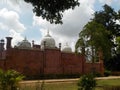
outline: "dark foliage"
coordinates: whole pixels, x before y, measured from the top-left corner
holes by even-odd
[[[116,23],[116,21],[120,19],[120,11],[116,11],[112,8],[109,6],[105,4],[103,7],[103,10],[95,12],[95,16],[93,20],[97,22],[98,23],[102,24],[106,29],[106,30],[110,32],[108,35],[108,39],[110,39],[112,44],[112,48],[110,49],[114,49],[113,52],[114,50],[114,54],[117,54],[116,52],[118,51],[116,49],[115,51],[115,47],[119,46],[118,45],[114,43],[114,41],[115,37],[116,37],[120,36],[120,24]],[[111,53],[113,53],[112,51]]]
[[[111,75],[111,71],[109,70],[105,70],[104,72],[104,76],[108,76]]]
[[[79,4],[78,0],[24,0],[25,2],[30,3],[32,4],[34,8],[33,7],[33,12],[37,15],[35,16],[40,16],[44,19],[45,19],[51,23],[60,24],[58,23],[62,24],[62,20],[63,14],[64,11],[71,8],[73,9],[76,7],[74,6],[79,6]]]
[[[103,10],[101,11],[95,12],[95,15],[94,20],[98,23],[103,24],[101,25],[105,26],[106,30],[109,30],[111,32],[109,36],[110,39],[113,39],[114,38],[113,35],[118,36],[120,36],[120,25],[116,23],[116,20],[120,19],[120,11],[116,12],[114,9],[109,6],[105,4],[103,7]]]
[[[113,57],[109,60],[105,60],[104,62],[106,69],[113,71],[120,71],[120,54],[116,54],[118,55]]]
[[[106,30],[110,32],[108,35],[108,39],[111,40],[112,46],[112,48],[110,48],[111,52],[110,50],[111,55],[115,54],[113,55],[116,55],[111,57],[111,59],[105,58],[104,57],[105,67],[106,68],[113,71],[115,70],[119,71],[118,70],[120,71],[120,59],[119,61],[120,56],[120,52],[118,52],[119,50],[119,44],[116,44],[114,41],[114,40],[116,37],[120,37],[120,24],[116,23],[116,21],[120,19],[120,9],[119,11],[115,11],[114,9],[109,6],[105,4],[103,7],[103,10],[99,11],[96,12],[95,15],[94,19],[92,19],[98,23],[102,24],[106,29]]]

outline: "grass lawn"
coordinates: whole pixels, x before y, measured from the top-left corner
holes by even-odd
[[[77,90],[78,86],[77,88],[77,82],[72,82],[74,83],[45,83],[44,85],[44,89],[42,90]],[[112,79],[108,80],[97,80],[97,85],[100,86],[120,86],[120,79]],[[36,84],[38,83],[34,84],[25,84],[21,86],[23,87],[19,90],[41,90],[40,87],[41,84]],[[101,88],[97,88],[94,90],[104,90]]]
[[[77,88],[78,88],[76,83],[60,83],[58,84],[47,84],[45,90],[77,90]]]
[[[48,83],[44,85],[44,89],[42,90],[77,90],[77,88],[78,88],[76,83]],[[38,85],[24,85],[26,84],[22,85],[22,86],[21,90],[40,90],[40,85],[36,84]]]
[[[97,84],[100,86],[120,86],[120,79],[112,79],[108,80],[97,80]]]

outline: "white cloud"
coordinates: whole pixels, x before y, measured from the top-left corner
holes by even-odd
[[[14,11],[9,11],[8,9],[4,8],[2,9],[0,9],[0,29],[1,29],[7,32],[9,36],[13,37],[12,44],[12,46],[16,45],[18,42],[19,41],[23,40],[23,38],[21,34],[21,33],[25,31],[26,27],[18,20],[20,19],[18,13]]]
[[[80,0],[80,7],[77,7],[73,10],[71,10],[71,9],[65,12],[64,14],[63,21],[63,25],[57,25],[51,24],[45,20],[44,20],[40,17],[33,16],[33,25],[39,25],[42,29],[40,30],[43,34],[42,33],[43,37],[46,31],[46,29],[50,29],[50,33],[55,39],[58,46],[59,41],[60,42],[61,42],[63,47],[63,44],[64,46],[67,41],[68,43],[73,49],[74,51],[74,46],[77,39],[78,39],[78,35],[80,31],[81,31],[83,27],[90,19],[90,18],[94,17],[92,15],[94,12],[93,8],[95,7],[93,6],[95,2],[95,0],[92,0],[91,2],[88,0]]]
[[[19,5],[21,0],[7,0],[6,3],[13,9],[19,12],[20,12],[20,5]]]
[[[24,39],[21,35],[21,34],[12,29],[11,29],[9,33],[9,36],[12,37],[13,37],[12,42],[12,46],[15,46],[16,44]]]
[[[4,8],[0,10],[0,20],[1,18],[0,22],[3,26],[9,29],[12,29],[18,32],[22,32],[26,29],[24,25],[22,23],[21,24],[19,20],[19,16],[16,12],[12,11],[9,11],[5,8]]]
[[[6,7],[10,9],[14,10],[18,12],[20,12],[20,2],[24,0],[0,0],[0,5],[4,7]]]
[[[7,26],[0,22],[0,29],[2,29],[6,30],[7,28]]]
[[[0,0],[0,4],[2,8],[4,7],[9,9],[10,10],[16,11],[17,12],[21,14],[29,12],[32,12],[32,7],[33,9],[32,4],[28,3],[27,3],[23,0]],[[24,11],[24,12],[23,13],[23,11]]]
[[[110,5],[111,5],[111,3],[115,0],[99,0],[101,4],[102,3],[105,4],[103,3]]]

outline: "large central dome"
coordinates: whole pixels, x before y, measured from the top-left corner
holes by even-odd
[[[44,45],[46,48],[55,48],[56,46],[55,45],[55,41],[49,34],[49,30],[47,34],[41,41],[41,49],[44,49]]]

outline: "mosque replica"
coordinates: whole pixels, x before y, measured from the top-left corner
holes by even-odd
[[[17,44],[17,45],[13,47],[11,46],[12,38],[13,37],[6,37],[6,49],[4,49],[4,46],[5,42],[2,38],[0,41],[0,68],[4,70],[12,69],[17,71],[27,76],[31,76],[48,75],[62,75],[81,74],[79,75],[83,74],[91,72],[91,71],[93,67],[95,71],[101,73],[99,74],[103,74],[104,70],[103,66],[103,62],[100,57],[99,60],[99,61],[95,63],[90,63],[86,62],[85,57],[85,56],[81,54],[77,54],[71,51],[73,50],[67,45],[61,50],[61,45],[60,43],[58,48],[57,46],[56,48],[55,41],[47,32],[47,35],[41,40],[41,44],[40,45],[34,44],[34,41],[32,41],[32,46],[31,44],[26,38],[22,41]]]

